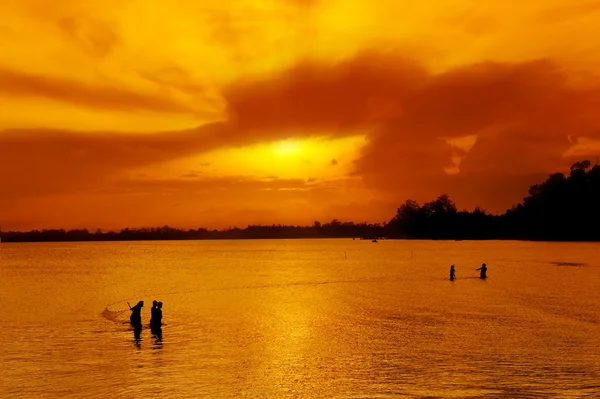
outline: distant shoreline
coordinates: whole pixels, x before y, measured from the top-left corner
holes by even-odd
[[[353,239],[348,237],[335,237],[267,237],[217,238],[140,238],[130,239],[122,238],[106,239],[102,238],[85,240],[79,239],[47,240],[42,239],[36,240],[8,240],[2,239],[0,244],[44,243],[74,243],[97,242],[144,242],[151,241],[155,242],[168,241],[239,241],[262,240],[323,240],[332,239],[353,241]],[[431,241],[458,242],[489,241],[508,241],[541,242],[584,243],[600,243],[600,240],[572,239],[544,239],[520,238],[516,237],[512,238],[477,238],[459,239],[443,238],[445,239],[433,238],[399,237],[397,238],[378,238],[378,241]],[[367,239],[361,240],[356,237],[355,241],[369,241],[372,239]]]
[[[446,193],[422,205],[412,200],[408,200],[398,208],[396,215],[386,223],[368,223],[342,222],[336,219],[323,224],[316,220],[311,226],[267,225],[250,225],[242,229],[235,227],[223,230],[201,228],[184,230],[167,226],[146,228],[125,228],[119,231],[104,232],[99,229],[93,233],[85,229],[68,230],[63,229],[35,230],[27,232],[0,231],[1,242],[70,242],[95,241],[192,240],[275,239],[341,238],[390,239],[455,240],[508,240],[566,242],[600,242],[600,165],[591,166],[590,161],[586,160],[572,164],[568,177],[560,173],[551,174],[545,182],[531,186],[528,196],[519,204],[509,209],[502,215],[491,215],[478,206],[473,211],[459,210]]]

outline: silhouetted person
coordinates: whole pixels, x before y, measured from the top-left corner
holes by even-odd
[[[487,271],[487,267],[485,263],[483,263],[481,267],[475,270],[480,270],[480,278],[482,279],[486,279],[487,277],[486,273]]]
[[[162,346],[162,308],[163,304],[162,302],[158,302],[156,307],[153,312],[151,323],[151,330],[154,340],[156,348]]]
[[[157,316],[156,314],[158,302],[155,299],[153,302],[153,305],[151,309],[151,313],[150,326],[153,327],[157,322]]]
[[[455,274],[455,267],[456,266],[452,265],[450,267],[450,272],[449,277],[452,282],[456,277]]]
[[[136,305],[132,307],[130,305],[130,311],[131,309],[132,313],[130,316],[130,320],[132,325],[133,325],[135,329],[136,327],[141,328],[142,324],[141,314],[141,310],[144,305],[144,301],[139,301]]]
[[[157,320],[156,321],[156,325],[157,327],[161,327],[162,325],[162,308],[163,304],[162,302],[158,302],[158,304],[156,312],[156,316]]]

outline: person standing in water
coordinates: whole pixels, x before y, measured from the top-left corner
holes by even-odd
[[[483,263],[481,267],[475,270],[479,270],[480,272],[480,278],[482,279],[486,279],[487,277],[486,272],[487,274],[487,267],[485,263]]]
[[[153,314],[153,318],[151,322],[151,330],[154,340],[154,344],[156,348],[162,347],[162,302],[158,302]]]
[[[156,325],[157,321],[157,307],[158,303],[155,299],[153,302],[153,305],[151,309],[151,313],[150,326],[152,327]]]
[[[450,272],[449,277],[452,282],[456,277],[455,274],[455,267],[456,266],[452,265],[450,267]]]
[[[131,316],[130,314],[130,319],[131,323],[134,327],[141,328],[142,324],[141,313],[142,307],[144,306],[144,302],[143,301],[139,301],[136,305],[132,307],[130,305],[130,309],[132,312]]]
[[[156,313],[156,318],[157,318],[156,322],[156,326],[159,327],[163,326],[162,325],[162,308],[163,304],[162,302],[158,302]]]

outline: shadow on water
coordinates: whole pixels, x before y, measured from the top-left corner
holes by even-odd
[[[548,262],[551,264],[558,266],[562,266],[579,267],[586,266],[586,264],[585,263],[575,262],[562,262],[556,261],[554,262]]]

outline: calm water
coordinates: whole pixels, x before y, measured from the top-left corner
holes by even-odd
[[[0,244],[0,308],[0,398],[497,398],[600,398],[600,244],[584,243],[476,242],[413,241],[283,240],[279,241],[200,241],[107,243]],[[164,301],[162,340],[145,327],[138,341],[128,323],[127,302],[145,301],[144,324],[148,324],[152,299]],[[483,262],[488,263],[488,280],[479,280],[475,269]],[[458,280],[451,282],[446,277],[451,263],[456,264]]]

